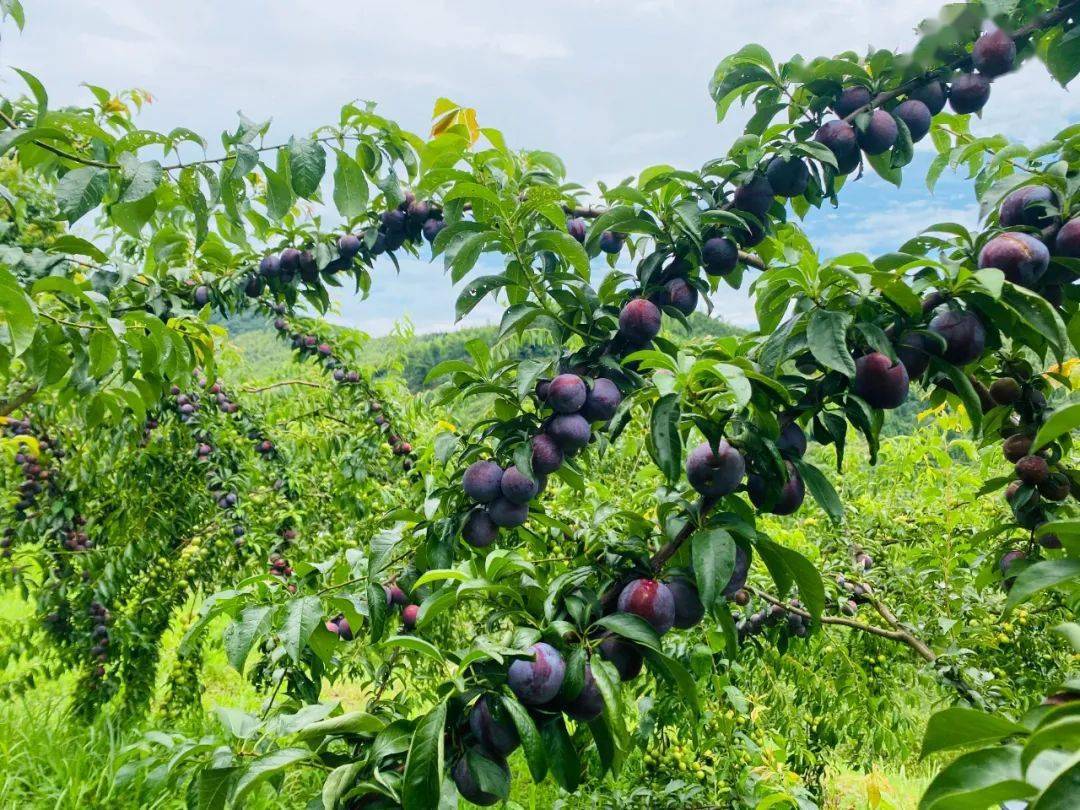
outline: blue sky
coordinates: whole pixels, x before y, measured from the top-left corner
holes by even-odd
[[[739,112],[718,126],[705,87],[718,60],[750,41],[765,45],[779,61],[797,53],[812,56],[872,46],[906,50],[914,40],[913,26],[939,9],[942,0],[796,2],[792,0],[577,0],[524,4],[493,0],[411,0],[407,5],[341,0],[185,0],[24,0],[28,20],[23,35],[7,25],[0,46],[2,64],[26,68],[44,80],[55,104],[86,100],[83,80],[113,88],[143,86],[156,96],[141,120],[149,128],[191,127],[215,142],[219,131],[234,126],[238,109],[253,118],[273,117],[272,136],[284,138],[336,120],[340,104],[358,97],[378,101],[381,111],[415,132],[426,132],[434,99],[443,95],[477,109],[482,124],[500,128],[512,145],[549,149],[563,156],[571,178],[587,186],[616,181],[657,162],[692,168],[724,152],[742,126]],[[845,189],[840,208],[811,214],[806,227],[825,256],[855,250],[873,254],[889,250],[931,223],[944,220],[975,223],[973,193],[964,181],[946,176],[932,197],[922,182],[928,157],[924,153],[910,169],[901,192],[870,175]],[[452,328],[455,292],[439,264],[408,260],[397,277],[388,261],[377,264],[372,295],[366,301],[345,297],[340,302],[340,319],[373,334],[384,334],[405,317],[420,331]],[[974,126],[979,133],[1003,132],[1033,144],[1080,118],[1080,103],[1035,64],[996,82],[985,118]],[[716,313],[734,323],[752,324],[752,308],[743,294],[729,291],[716,299]],[[496,322],[501,308],[486,302],[470,316],[469,323]],[[5,93],[21,92],[21,80],[8,70]]]

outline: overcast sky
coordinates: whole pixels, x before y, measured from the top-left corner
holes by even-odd
[[[428,129],[433,101],[442,95],[478,110],[481,124],[501,128],[511,145],[553,150],[565,159],[570,178],[589,186],[599,180],[613,182],[659,162],[692,169],[724,152],[742,126],[739,113],[718,126],[706,86],[718,60],[750,41],[765,45],[779,62],[798,52],[809,57],[872,46],[905,50],[914,42],[914,25],[939,9],[942,0],[830,0],[826,3],[785,0],[550,0],[539,2],[409,0],[407,4],[349,2],[345,0],[24,0],[28,19],[24,34],[5,25],[0,50],[3,65],[26,68],[44,80],[54,105],[88,100],[82,81],[119,89],[138,85],[156,97],[140,121],[150,129],[188,126],[217,144],[219,131],[235,127],[237,110],[257,119],[272,117],[275,136],[306,133],[322,123],[335,123],[341,103],[358,98],[375,100],[381,112],[418,134]],[[890,250],[925,226],[945,219],[974,224],[973,193],[963,180],[946,176],[933,197],[924,190],[925,156],[912,167],[900,193],[870,175],[845,190],[840,208],[811,215],[807,227],[824,256],[855,250],[872,254]],[[342,299],[341,319],[377,336],[407,316],[421,332],[452,327],[455,293],[439,264],[409,261],[398,278],[387,260],[379,260],[370,299]],[[1034,64],[996,82],[980,132],[1002,132],[1034,144],[1080,118],[1080,102],[1050,80],[1040,65]],[[718,296],[716,313],[735,323],[752,324],[753,310],[741,293]],[[493,303],[477,309],[470,323],[495,322],[501,309]],[[21,80],[7,70],[4,92],[21,93]]]

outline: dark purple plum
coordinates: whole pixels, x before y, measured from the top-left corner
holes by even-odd
[[[483,791],[476,777],[469,768],[469,755],[463,755],[454,765],[451,771],[451,775],[459,794],[468,801],[479,806],[489,806],[494,805],[501,801],[501,796]],[[473,752],[472,757],[488,760],[492,766],[502,771],[506,782],[510,781],[510,770],[504,759],[497,757],[486,757],[477,752]]]
[[[294,248],[290,247],[281,251],[280,258],[280,267],[283,274],[290,275],[295,273],[299,270],[300,262],[300,251]]]
[[[535,497],[538,491],[538,484],[523,473],[519,471],[516,465],[508,468],[502,476],[501,485],[502,494],[504,498],[515,504],[526,504]]]
[[[507,677],[508,685],[521,702],[527,705],[538,706],[549,702],[558,694],[565,676],[565,662],[561,654],[547,643],[540,642],[531,646],[532,657],[528,659],[517,659],[510,664]]]
[[[622,395],[618,388],[611,380],[604,378],[596,378],[588,392],[585,403],[580,412],[583,417],[590,422],[606,422],[612,418],[622,401]]]
[[[986,334],[984,326],[974,313],[966,311],[946,310],[936,315],[929,323],[929,329],[942,337],[946,342],[946,348],[943,354],[944,359],[955,365],[964,366],[979,358],[985,349]]]
[[[932,115],[936,115],[944,109],[947,100],[948,92],[947,86],[943,82],[936,80],[925,84],[908,92],[908,98],[919,101],[926,105]]]
[[[402,589],[396,584],[384,585],[384,589],[388,606],[393,604],[400,605],[404,605],[408,603],[408,598]]]
[[[733,206],[737,209],[763,219],[773,204],[775,193],[767,178],[762,174],[756,172],[749,181],[735,189],[733,197]]]
[[[502,528],[513,528],[524,524],[528,517],[528,503],[521,504],[515,503],[501,496],[490,503],[488,507],[490,518],[495,525]]]
[[[193,298],[196,307],[202,307],[209,303],[210,299],[210,287],[203,285],[196,287]]]
[[[635,678],[640,674],[643,664],[642,654],[634,644],[624,639],[614,636],[609,636],[600,643],[599,650],[601,657],[612,664],[616,669],[622,682],[629,681]]]
[[[337,633],[342,640],[347,641],[351,641],[353,638],[353,633],[350,625],[348,621],[343,615],[337,618]]]
[[[587,445],[591,435],[591,430],[588,420],[580,414],[558,414],[549,421],[545,429],[546,434],[552,438],[562,451],[564,455],[572,455]]]
[[[981,35],[973,46],[972,55],[972,63],[981,74],[989,78],[994,78],[1013,71],[1017,54],[1016,45],[1011,36],[999,28]]]
[[[317,263],[313,255],[310,251],[306,250],[301,252],[299,261],[300,275],[305,284],[312,285],[316,284],[319,278]]]
[[[1058,232],[1055,241],[1055,254],[1067,258],[1080,258],[1080,217],[1066,222]]]
[[[856,373],[851,384],[851,391],[868,403],[871,407],[883,409],[893,409],[899,407],[907,399],[909,387],[909,376],[906,368],[902,362],[895,363],[887,356],[879,352],[874,352],[856,359]]]
[[[381,215],[382,228],[386,234],[389,242],[390,238],[404,233],[406,224],[407,216],[405,212],[400,210],[385,211]]]
[[[674,596],[667,585],[651,579],[637,579],[625,586],[618,597],[618,609],[622,612],[635,614],[649,623],[657,633],[663,634],[673,627],[675,616]]]
[[[745,475],[745,462],[741,454],[725,440],[721,438],[715,453],[708,442],[703,443],[692,450],[687,456],[686,465],[687,478],[692,487],[701,494],[710,497],[719,497],[735,491]]]
[[[582,378],[575,374],[560,374],[551,381],[547,391],[546,404],[553,410],[560,413],[577,413],[585,403],[587,395],[587,388]]]
[[[264,283],[262,277],[252,274],[247,280],[244,289],[245,295],[251,298],[255,298],[262,294],[264,287]]]
[[[547,475],[555,472],[562,466],[564,455],[559,445],[551,436],[544,434],[539,434],[531,440],[532,452],[532,463],[533,471],[539,475]]]
[[[674,627],[681,629],[688,629],[697,625],[704,618],[705,609],[702,603],[695,583],[686,577],[675,577],[667,581],[667,586],[671,592],[674,602]]]
[[[898,137],[898,129],[896,121],[890,113],[881,109],[875,109],[871,115],[865,129],[857,129],[858,144],[867,155],[876,155],[884,153],[894,146]]]
[[[586,239],[587,231],[586,221],[578,216],[567,221],[567,230],[570,235],[580,243],[584,243]]]
[[[805,454],[807,447],[807,438],[805,433],[798,423],[790,421],[784,425],[776,442],[777,449],[783,456],[800,458]]]
[[[599,241],[600,250],[606,253],[614,255],[620,253],[624,245],[625,239],[625,235],[611,231],[603,231]]]
[[[444,220],[435,218],[430,218],[423,223],[422,228],[422,233],[425,240],[429,243],[433,243],[439,232],[444,228],[446,224]]]
[[[1010,570],[1018,563],[1025,560],[1026,556],[1023,550],[1014,549],[1007,552],[1000,558],[998,565],[999,572],[1004,580],[1005,587],[1010,588],[1015,581],[1016,575],[1009,576]]]
[[[698,301],[698,290],[682,278],[674,278],[666,283],[664,290],[660,298],[663,305],[671,306],[685,315],[689,315],[696,309]]]
[[[348,233],[341,236],[338,241],[338,248],[340,256],[345,259],[350,260],[358,254],[361,248],[361,241],[357,236],[351,233]]]
[[[259,270],[262,275],[268,277],[275,277],[280,275],[281,270],[280,257],[274,253],[263,257],[264,258],[260,261]]]
[[[848,123],[841,120],[834,120],[826,123],[818,129],[814,136],[815,140],[826,146],[833,154],[836,159],[838,173],[843,174],[851,173],[859,164],[860,155],[856,130]]]
[[[765,479],[761,476],[756,474],[748,475],[747,488],[750,499],[757,509],[779,515],[788,515],[794,513],[801,505],[805,496],[805,488],[801,478],[791,461],[785,461],[788,478],[778,494],[769,492]]]
[[[898,358],[907,371],[909,380],[920,378],[929,365],[930,357],[937,354],[938,347],[932,339],[924,333],[918,332],[905,332],[896,344],[895,349]]]
[[[788,198],[797,197],[804,193],[809,184],[810,174],[805,161],[798,157],[787,157],[775,156],[767,164],[765,176],[776,195]]]
[[[1049,267],[1050,255],[1046,245],[1030,234],[1021,232],[1008,232],[999,235],[987,242],[979,253],[978,262],[980,268],[996,268],[1002,271],[1011,283],[1030,288],[1039,280]]]
[[[568,715],[581,722],[590,722],[602,714],[604,707],[603,697],[597,685],[590,665],[586,664],[584,672],[585,674],[583,687],[576,697],[566,703],[564,710]]]
[[[722,237],[712,237],[705,242],[702,248],[701,255],[705,271],[708,275],[723,276],[734,270],[738,262],[738,249],[735,243],[729,239]]]
[[[1040,456],[1028,455],[1016,462],[1014,469],[1017,476],[1023,483],[1035,486],[1043,484],[1047,479],[1050,473],[1049,466],[1046,460]]]
[[[495,461],[476,461],[468,467],[463,476],[462,484],[466,495],[473,500],[480,503],[489,503],[501,495],[501,482],[503,475],[503,470]]]
[[[953,80],[949,95],[949,103],[954,112],[958,114],[971,114],[980,112],[989,99],[991,87],[989,79],[982,75],[974,73],[962,73]]]
[[[897,106],[893,111],[893,115],[907,126],[913,142],[920,142],[930,130],[932,117],[930,110],[923,102],[915,99],[908,99]]]
[[[516,726],[497,696],[486,695],[479,698],[472,708],[469,715],[469,727],[475,739],[484,750],[500,757],[506,757],[516,749],[521,742]]]
[[[619,332],[629,342],[636,345],[645,345],[659,334],[661,326],[661,313],[658,307],[646,298],[637,298],[628,302],[623,308],[619,316]]]
[[[844,89],[832,107],[839,117],[845,118],[871,102],[871,94],[868,88],[861,86],[853,86]]]
[[[735,544],[735,557],[732,575],[729,579],[722,592],[725,597],[730,599],[743,589],[746,583],[750,566],[750,556],[741,545]]]
[[[1049,209],[1057,208],[1057,201],[1053,191],[1048,186],[1034,185],[1021,188],[1005,196],[999,210],[999,223],[1004,228],[1028,227],[1043,229],[1053,224],[1056,217]]]

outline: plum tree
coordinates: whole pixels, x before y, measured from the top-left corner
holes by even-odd
[[[510,688],[522,703],[533,706],[540,706],[553,700],[560,690],[565,676],[566,666],[563,657],[555,648],[544,642],[539,642],[531,646],[531,658],[517,659],[510,664],[507,675],[507,682]]]
[[[954,112],[958,114],[971,114],[980,112],[989,99],[991,88],[989,79],[982,75],[975,73],[960,73],[951,83],[949,94],[949,103]]]
[[[981,35],[974,44],[972,52],[972,62],[976,69],[983,75],[991,79],[1009,72],[1013,70],[1017,53],[1016,45],[1011,36],[999,28]]]
[[[649,623],[657,633],[663,634],[673,627],[675,619],[674,595],[667,585],[652,579],[637,579],[626,585],[620,593],[617,602],[619,611],[637,615]]]
[[[708,441],[699,445],[688,453],[685,468],[688,481],[700,494],[711,497],[719,497],[734,492],[744,478],[746,470],[745,462],[741,454],[725,440],[721,439],[718,443],[715,452]]]
[[[856,372],[852,382],[852,392],[863,399],[874,408],[887,409],[897,408],[906,401],[909,389],[909,380],[908,371],[902,362],[894,362],[887,356],[879,352],[872,352],[857,359],[855,364]]]
[[[985,327],[974,312],[947,309],[934,316],[929,323],[929,329],[941,337],[945,342],[943,357],[949,362],[959,366],[967,365],[980,357],[985,347],[986,337]]]
[[[985,244],[978,257],[979,268],[996,268],[1001,270],[1009,281],[1027,287],[1033,287],[1047,270],[1050,262],[1050,253],[1043,243],[1029,234],[1020,232],[1009,232],[995,237]]]

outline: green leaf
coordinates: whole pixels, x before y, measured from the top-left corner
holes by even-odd
[[[0,266],[0,324],[6,325],[7,341],[13,355],[18,357],[33,344],[37,326],[37,322],[33,304],[13,275]]]
[[[32,74],[15,66],[13,69],[22,77],[30,89],[38,105],[36,123],[40,126],[48,110],[48,95],[43,85],[39,79]]]
[[[317,192],[326,168],[326,152],[321,144],[313,140],[291,138],[287,147],[289,171],[293,190],[299,197],[310,198]]]
[[[56,190],[56,199],[59,211],[69,223],[73,223],[100,204],[108,188],[109,174],[107,170],[96,167],[87,166],[69,171],[60,181]]]
[[[580,784],[581,776],[581,763],[562,718],[558,716],[540,726],[540,732],[545,748],[550,771],[556,782],[567,791],[574,792]]]
[[[421,653],[439,663],[443,663],[445,659],[439,649],[429,642],[416,636],[397,635],[389,638],[382,643],[386,647],[396,647]]]
[[[938,712],[931,716],[923,739],[920,759],[936,752],[996,742],[1010,736],[1027,733],[1025,727],[1005,718],[967,707],[953,707]]]
[[[982,404],[967,374],[960,368],[937,358],[931,358],[931,370],[946,374],[962,402],[969,419],[972,424],[972,430],[977,435],[981,429],[982,417]]]
[[[87,256],[100,263],[106,263],[110,260],[105,253],[92,243],[87,240],[72,234],[64,234],[57,238],[49,247],[51,251],[75,255]]]
[[[157,160],[132,164],[130,170],[125,165],[124,178],[124,187],[118,199],[118,203],[129,203],[138,201],[154,193],[163,178],[163,170],[161,165]]]
[[[118,356],[118,347],[116,341],[109,331],[99,330],[93,333],[90,339],[88,348],[89,356],[89,375],[96,378],[104,377],[105,373],[111,370]]]
[[[1080,580],[1080,559],[1071,558],[1040,561],[1026,568],[1018,575],[1009,592],[1004,608],[1008,610],[1025,601],[1040,591],[1075,580]]]
[[[1077,429],[1080,425],[1080,401],[1055,410],[1046,420],[1040,428],[1035,437],[1032,447],[1032,452],[1039,450],[1065,434]]]
[[[657,650],[645,647],[643,653],[650,665],[650,669],[661,678],[677,686],[695,714],[700,714],[701,708],[695,679],[678,660],[670,657]]]
[[[289,601],[287,606],[284,624],[281,629],[281,634],[285,649],[294,662],[299,664],[302,651],[312,633],[322,620],[322,605],[317,596],[306,596]]]
[[[654,405],[651,413],[650,433],[655,462],[670,484],[676,483],[681,475],[682,463],[682,445],[678,425],[680,414],[680,397],[678,393],[671,393],[661,397]]]
[[[260,757],[251,762],[237,781],[231,800],[234,805],[240,805],[244,797],[260,783],[268,780],[280,771],[312,758],[315,754],[308,749],[296,748],[288,748],[275,751]]]
[[[448,706],[442,701],[419,721],[413,734],[406,761],[402,784],[402,804],[405,810],[428,810],[438,805],[443,775],[444,759],[444,730]]]
[[[546,250],[554,253],[562,258],[573,267],[580,277],[589,278],[589,258],[583,246],[573,237],[562,231],[543,231],[533,235],[530,242],[534,250]]]
[[[320,739],[327,736],[354,735],[370,737],[382,731],[386,726],[386,721],[380,718],[362,711],[352,711],[333,717],[310,723],[302,728],[296,735],[299,740],[307,741]]]
[[[509,279],[503,275],[496,275],[492,276],[483,276],[473,279],[460,294],[455,304],[456,320],[459,321],[475,308],[489,293],[510,283]]]
[[[250,606],[243,609],[239,617],[225,628],[223,639],[226,655],[231,666],[242,674],[247,657],[256,638],[269,630],[269,619],[272,609],[268,606]]]
[[[1034,794],[1036,790],[1025,782],[1020,767],[1020,750],[1017,745],[979,750],[962,755],[942,770],[927,788],[919,804],[920,810],[980,810],[1010,799],[1020,799]]]
[[[336,156],[336,163],[334,175],[334,187],[333,198],[338,211],[344,217],[349,219],[359,216],[365,212],[368,199],[368,183],[361,167],[354,159],[342,150],[335,150]]]
[[[729,532],[720,528],[701,529],[690,538],[693,567],[701,600],[706,609],[711,611],[722,598],[722,594],[734,571],[736,552],[735,542]]]
[[[1024,321],[1048,341],[1059,361],[1063,362],[1065,352],[1069,344],[1067,329],[1056,310],[1042,295],[1007,282],[1003,285],[1001,300],[1007,305]]]
[[[517,729],[521,744],[533,781],[538,784],[546,777],[548,767],[547,758],[542,738],[531,716],[522,704],[513,698],[503,695],[501,701]]]
[[[266,201],[267,215],[273,220],[280,220],[284,218],[295,202],[295,196],[292,188],[287,179],[283,174],[273,171],[263,164],[263,169],[266,179]]]
[[[821,364],[844,374],[850,378],[855,375],[855,364],[847,347],[846,332],[852,321],[853,317],[850,312],[838,312],[819,308],[812,311],[807,329],[808,345],[813,355]]]
[[[660,638],[653,627],[641,617],[629,613],[617,612],[597,620],[596,625],[605,628],[618,635],[649,648],[660,649]]]
[[[1038,797],[1030,806],[1031,810],[1075,810],[1080,792],[1080,761],[1074,757],[1070,764],[1055,776]]]
[[[791,573],[798,588],[800,600],[813,617],[819,619],[824,608],[825,598],[824,586],[819,571],[807,558],[793,549],[778,544],[774,544]]]
[[[365,765],[364,761],[357,761],[342,765],[334,769],[325,779],[321,794],[322,810],[336,810],[341,799],[353,786]]]
[[[224,767],[220,768],[208,768],[199,772],[198,779],[198,810],[223,810],[227,805],[227,800],[235,782],[237,775],[242,769],[238,767]]]
[[[1034,759],[1043,751],[1055,749],[1071,752],[1080,750],[1080,717],[1068,716],[1040,727],[1032,733],[1025,743],[1021,757],[1021,766],[1026,772]]]
[[[818,504],[834,522],[838,523],[842,520],[844,508],[841,500],[831,483],[815,465],[796,458],[793,463],[806,486]]]

